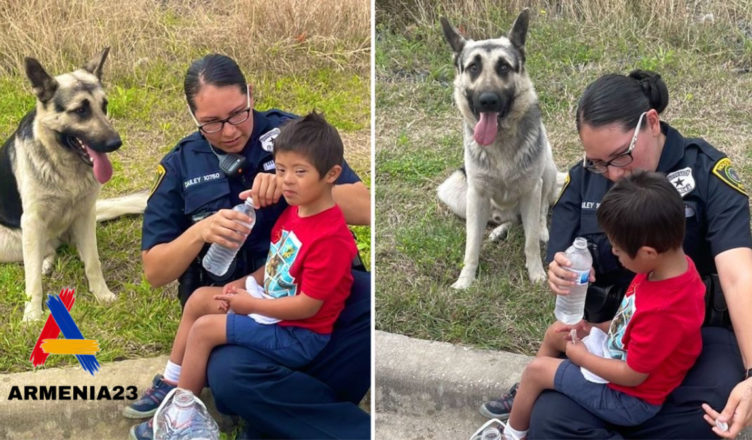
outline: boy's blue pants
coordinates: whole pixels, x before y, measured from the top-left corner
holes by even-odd
[[[278,364],[260,352],[244,347],[229,345],[217,347],[211,355],[207,370],[208,385],[211,389],[218,409],[223,413],[240,415],[246,422],[246,438],[331,439],[366,439],[370,437],[370,416],[357,406],[370,386],[371,316],[370,273],[353,270],[354,281],[351,294],[336,324],[330,341],[321,353],[306,367],[300,370],[289,369]]]

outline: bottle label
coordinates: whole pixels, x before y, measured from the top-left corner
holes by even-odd
[[[568,269],[576,274],[577,274],[577,278],[574,280],[576,285],[584,285],[588,284],[590,271],[589,269],[580,271],[578,270]]]

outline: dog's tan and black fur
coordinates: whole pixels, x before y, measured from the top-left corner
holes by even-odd
[[[530,280],[537,282],[545,279],[540,252],[540,242],[549,240],[546,222],[548,206],[554,202],[557,173],[543,123],[536,93],[525,67],[525,43],[529,19],[529,12],[525,9],[517,18],[508,36],[476,41],[463,38],[445,19],[441,19],[444,35],[453,50],[456,73],[453,98],[463,118],[464,167],[451,175],[438,189],[438,196],[453,212],[466,219],[466,244],[463,269],[453,288],[466,289],[476,277],[483,232],[490,219],[502,224],[491,233],[492,240],[504,236],[510,224],[521,219],[525,234],[526,265]]]
[[[24,117],[15,133],[7,140],[0,151],[0,262],[24,262],[26,297],[24,321],[42,318],[42,275],[51,272],[56,248],[64,239],[74,245],[83,261],[90,291],[102,302],[116,299],[104,280],[96,242],[96,221],[130,213],[141,213],[145,205],[145,194],[107,201],[97,209],[97,198],[101,185],[111,177],[112,168],[106,154],[118,149],[123,142],[107,116],[107,100],[101,81],[102,69],[108,53],[106,49],[80,69],[54,77],[50,76],[36,59],[26,57],[25,70],[37,98],[36,107]]]

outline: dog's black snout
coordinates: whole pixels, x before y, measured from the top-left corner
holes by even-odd
[[[498,110],[501,100],[499,95],[495,93],[489,92],[484,92],[479,95],[478,102],[480,111],[487,111]]]
[[[117,136],[107,140],[104,145],[104,151],[107,152],[111,152],[116,150],[122,146],[122,142],[121,137]]]

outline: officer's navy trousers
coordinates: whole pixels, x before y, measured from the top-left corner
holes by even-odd
[[[330,439],[366,439],[370,437],[370,416],[357,406],[370,386],[370,322],[371,316],[370,273],[353,271],[354,281],[351,294],[336,324],[330,341],[321,353],[304,369],[299,371],[280,366],[260,352],[244,347],[227,345],[216,348],[211,355],[207,369],[208,385],[211,389],[218,409],[225,414],[237,414],[244,419],[246,427],[244,438]]]
[[[669,395],[661,410],[655,417],[636,427],[618,427],[605,423],[565,396],[555,391],[545,391],[536,401],[532,415],[527,439],[622,439],[626,438],[659,439],[718,439],[703,417],[702,403],[707,403],[719,412],[724,408],[732,388],[743,379],[743,366],[736,339],[731,331],[717,327],[702,328],[703,349],[696,363],[680,386]]]

